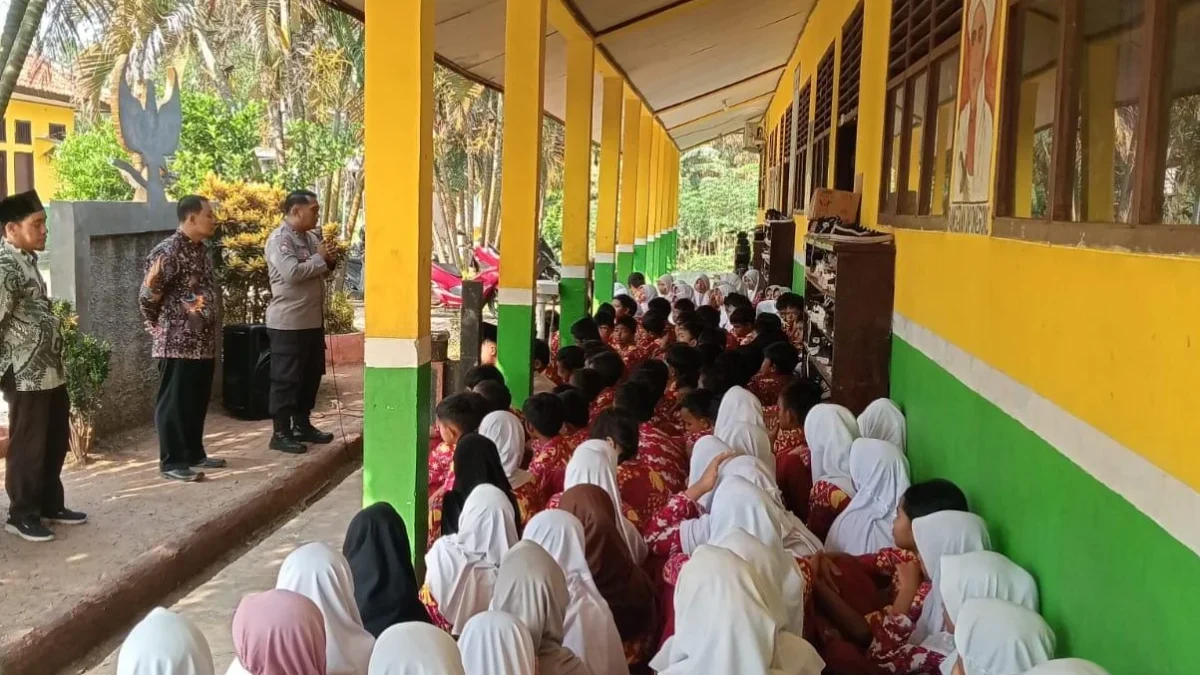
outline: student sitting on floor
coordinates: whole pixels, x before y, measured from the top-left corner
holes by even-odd
[[[826,540],[827,550],[855,555],[873,554],[885,548],[894,548],[896,544],[893,532],[893,525],[902,495],[909,487],[908,463],[901,450],[889,442],[859,437],[852,445],[850,457],[850,470],[856,491],[848,507],[834,520]]]
[[[647,341],[642,346],[644,358],[660,359],[664,358],[667,350],[672,344],[674,340],[674,332],[668,322],[666,313],[656,310],[652,310],[643,317],[641,325],[642,330],[647,337]]]
[[[1044,619],[1035,612],[1014,603],[991,599],[975,599],[965,603],[961,613],[961,626],[954,634],[955,662],[950,672],[954,675],[1028,675],[1039,671],[1037,666],[1049,663],[1055,656],[1056,636]]]
[[[512,394],[503,382],[492,380],[485,380],[474,386],[472,391],[482,397],[486,404],[486,413],[500,411],[510,411],[512,403]]]
[[[441,441],[430,454],[428,460],[429,471],[428,484],[433,490],[443,485],[451,467],[456,445],[460,438],[470,433],[476,432],[487,410],[488,403],[479,395],[472,392],[466,392],[445,397],[438,405],[435,411],[435,421]]]
[[[781,391],[777,400],[777,430],[773,444],[777,474],[785,505],[807,523],[809,515],[809,498],[812,488],[811,452],[805,440],[803,425],[811,409],[820,403],[820,389],[812,381],[797,378]]]
[[[604,341],[599,327],[597,321],[590,317],[585,316],[572,324],[570,330],[573,339],[577,345],[582,345],[587,342],[592,341]]]
[[[776,308],[783,325],[783,329],[791,343],[798,349],[803,349],[804,343],[803,321],[804,307],[804,301],[802,297],[794,293],[783,293],[776,301]]]
[[[889,442],[899,447],[902,452],[906,452],[906,420],[898,405],[890,399],[882,398],[874,401],[865,408],[863,412],[858,418],[860,433],[864,438],[872,438]]]
[[[678,325],[682,316],[694,314],[696,310],[696,304],[691,298],[677,298],[672,306],[671,321],[673,324]]]
[[[668,368],[668,386],[664,396],[673,405],[677,406],[682,396],[699,386],[699,379],[700,371],[703,366],[703,357],[696,348],[685,344],[675,343],[668,348],[663,360]]]
[[[646,357],[636,340],[638,325],[637,321],[632,315],[625,315],[617,318],[613,336],[612,347],[624,362],[626,370],[632,369]]]
[[[589,405],[589,420],[600,411],[597,402],[600,396],[605,390],[606,379],[597,369],[586,367],[573,373],[569,384],[580,392]]]
[[[669,494],[682,488],[686,479],[686,453],[681,443],[649,424],[655,403],[652,385],[641,378],[632,378],[619,387],[613,410],[619,410],[635,422],[636,438],[613,439],[614,446],[622,447],[623,442],[634,441],[635,447],[626,449],[624,454],[631,458],[636,457],[639,463],[654,471],[655,493]],[[597,418],[591,437],[596,438],[595,429],[601,418]],[[639,509],[639,514],[644,515],[647,509]],[[624,424],[625,416],[619,421]]]
[[[552,392],[557,383],[548,375],[555,370],[551,361],[550,348],[544,340],[534,338],[532,349],[532,393],[547,393]]]
[[[616,312],[611,305],[607,311],[600,309],[595,313],[594,318],[597,327],[600,340],[606,346],[611,344],[612,340],[612,334],[615,327]]]
[[[748,307],[742,306],[736,308],[729,316],[729,321],[731,326],[729,333],[737,339],[739,345],[749,344],[754,338],[754,323],[755,317],[754,310]]]
[[[699,340],[706,328],[702,321],[698,317],[690,316],[676,324],[675,331],[677,343],[694,347],[699,344]]]
[[[582,369],[585,365],[585,356],[583,348],[578,345],[570,345],[559,349],[556,354],[554,367],[551,378],[558,385],[569,383],[572,373],[577,370]]]
[[[636,317],[638,313],[638,303],[631,295],[622,294],[614,297],[613,301],[614,313],[614,320],[624,316]]]
[[[774,405],[777,401],[780,393],[793,379],[795,370],[799,362],[799,354],[789,342],[777,342],[764,349],[761,367],[751,380],[747,388],[757,396],[764,406]]]
[[[819,404],[810,411],[804,422],[805,438],[810,448],[813,486],[809,500],[808,526],[824,540],[835,518],[847,507],[855,491],[849,468],[849,460],[852,443],[858,436],[857,421],[851,412],[842,406],[831,404]]]
[[[639,379],[649,386],[657,402],[654,408],[649,424],[655,429],[673,439],[682,453],[685,447],[680,438],[682,427],[678,420],[676,400],[669,400],[666,394],[671,382],[670,369],[662,360],[650,359],[640,364],[632,373],[630,379]]]
[[[691,453],[700,439],[713,433],[713,428],[719,403],[711,390],[697,388],[688,392],[680,401],[680,416],[683,423],[685,446]]]
[[[456,447],[453,465],[444,485],[430,493],[428,512],[428,546],[439,536],[452,532],[465,499],[478,485],[487,484],[497,487],[508,496],[513,505],[516,516],[515,523],[519,532],[523,523],[545,504],[535,486],[528,483],[528,475],[522,472],[524,481],[519,492],[511,486],[513,481],[508,476],[499,450],[494,440],[480,433],[466,435]],[[514,418],[509,413],[501,412],[492,415],[506,416],[510,424]],[[517,441],[513,433],[508,433],[506,442],[511,443]],[[490,431],[493,435],[500,436],[498,428],[494,424]]]
[[[571,451],[580,444],[587,440],[588,427],[590,420],[590,401],[580,390],[570,385],[559,387],[556,395],[562,405],[563,421],[563,429],[559,434],[565,438],[568,447]],[[596,374],[595,384],[599,385],[599,375]]]
[[[603,389],[596,397],[592,405],[591,414],[593,419],[600,412],[610,407],[615,397],[615,390],[617,386],[623,379],[627,371],[625,363],[620,355],[613,351],[609,350],[597,354],[589,359],[588,366],[600,374],[603,382]]]
[[[563,404],[559,396],[554,394],[536,394],[525,401],[523,408],[527,429],[533,440],[532,445],[533,455],[528,470],[538,483],[544,500],[562,491],[562,485],[566,467],[574,447],[568,444],[567,438],[562,435],[564,418],[563,411]]]

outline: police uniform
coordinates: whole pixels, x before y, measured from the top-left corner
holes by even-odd
[[[320,242],[318,231],[296,232],[286,221],[268,236],[265,248],[272,297],[265,314],[271,349],[271,381],[269,408],[274,421],[275,441],[281,435],[303,441],[328,443],[333,435],[319,432],[310,424],[310,414],[315,405],[320,382],[325,370],[325,350],[323,324],[325,280],[332,265],[317,252]]]

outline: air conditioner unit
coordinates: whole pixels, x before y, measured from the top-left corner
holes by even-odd
[[[765,130],[762,125],[761,120],[754,120],[746,123],[744,131],[744,150],[754,152],[760,150],[765,144]]]

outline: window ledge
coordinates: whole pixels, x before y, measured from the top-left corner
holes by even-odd
[[[1143,225],[1131,225],[1120,223],[1061,222],[1018,218],[1004,218],[998,217],[993,220],[992,234],[996,237],[1051,245],[1115,251],[1162,255],[1193,256],[1200,255],[1200,225],[1149,224]]]
[[[942,216],[922,216],[879,213],[877,222],[894,228],[931,231],[949,231],[949,219]]]

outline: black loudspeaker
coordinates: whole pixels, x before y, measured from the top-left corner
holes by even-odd
[[[261,324],[237,324],[224,326],[223,339],[224,358],[223,373],[223,402],[226,409],[235,417],[248,420],[260,420],[269,418],[270,360],[270,345],[266,326]]]

